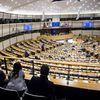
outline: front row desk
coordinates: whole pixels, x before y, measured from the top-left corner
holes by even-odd
[[[38,62],[42,64],[48,64],[49,62],[50,68],[50,72],[48,77],[50,81],[51,80],[55,85],[55,94],[57,97],[58,98],[65,98],[69,100],[79,100],[84,99],[88,100],[86,99],[99,100],[100,98],[100,82],[99,78],[100,72],[100,63],[94,63],[96,64],[90,63],[82,63],[72,62],[74,63],[70,62],[62,62],[58,61],[60,62],[52,61],[45,60]],[[57,65],[58,63],[63,64],[63,66],[62,65],[59,67],[57,68],[59,69],[59,68],[63,67],[64,69],[64,67],[66,68],[65,64],[66,65],[67,63],[69,67],[70,66],[72,65],[80,68],[80,64],[83,69],[81,70],[85,70],[85,68],[87,68],[86,71],[88,72],[80,72],[84,74],[83,75],[84,77],[85,76],[85,79],[83,76],[83,79],[81,78],[80,77],[81,76],[82,77],[82,75],[78,75],[80,76],[79,77],[75,78],[72,79],[71,76],[70,76],[68,80],[68,71],[70,75],[71,75],[72,75],[71,73],[76,74],[74,73],[79,73],[77,72],[73,72],[75,71],[71,69],[73,67],[70,67],[70,71],[70,72],[67,70],[63,70],[61,74],[59,70],[55,69],[57,70],[54,71],[54,67],[57,67],[58,65]],[[30,80],[32,76],[33,75],[26,74],[25,77],[26,75],[26,80]],[[62,73],[64,74],[66,75],[62,75]],[[55,66],[53,65],[56,64]],[[89,76],[86,76],[87,75]]]
[[[70,62],[59,61],[47,60],[35,60],[34,63],[35,75],[39,75],[39,72],[41,64],[48,64],[50,67],[50,72],[48,77],[55,85],[55,94],[57,98],[64,98],[64,97],[69,100],[79,100],[83,99],[83,98],[87,100],[88,98],[93,100],[97,100],[100,99],[100,79],[99,81],[100,73],[100,63],[86,63]],[[25,72],[25,78],[27,82],[31,79],[32,75],[33,74],[30,74],[32,68],[32,64],[25,60],[21,59],[19,59],[23,61],[22,62],[23,69]],[[11,70],[10,66],[8,66],[8,69]]]
[[[94,81],[89,82],[88,80],[78,80],[78,79],[71,81],[64,79],[55,79],[51,76],[49,76],[49,80],[50,80],[54,83],[55,87],[55,95],[58,100],[62,98],[66,98],[66,100],[81,100],[85,99],[85,100],[89,99],[90,100],[90,99],[95,100],[99,100],[100,98],[100,85],[99,80],[97,84],[97,82],[92,82]],[[31,79],[32,75],[24,75],[26,76],[26,80],[30,81],[29,80]]]

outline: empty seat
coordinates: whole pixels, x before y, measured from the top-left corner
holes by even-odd
[[[18,91],[13,90],[0,87],[0,98],[2,98],[4,100],[20,100],[20,98],[17,92]]]
[[[45,96],[35,95],[25,92],[22,98],[22,100],[47,100]]]

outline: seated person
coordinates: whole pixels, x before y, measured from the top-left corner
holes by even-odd
[[[40,95],[47,97],[47,100],[53,100],[54,98],[54,86],[53,82],[49,81],[48,79],[49,69],[48,65],[44,65],[46,64],[42,65],[40,72],[41,73],[40,77],[35,77],[33,76],[31,80],[29,82],[28,87],[28,91],[27,92],[31,94]]]
[[[0,87],[4,87],[6,82],[5,83],[6,77],[6,76],[4,72],[3,73],[2,69],[0,69]],[[0,60],[0,68],[2,63]]]
[[[5,85],[6,76],[4,72],[1,70],[0,71],[0,87],[4,87]]]
[[[22,94],[27,88],[24,78],[24,73],[22,69],[22,67],[20,63],[21,62],[16,62],[15,64],[14,62],[13,69],[9,75],[9,77],[8,75],[9,81],[6,87],[6,88],[15,90],[19,92],[20,94],[19,93],[20,97]]]
[[[41,50],[44,51],[45,51],[44,46],[44,42],[41,46]]]
[[[26,49],[24,55],[25,57],[29,57],[29,53]]]

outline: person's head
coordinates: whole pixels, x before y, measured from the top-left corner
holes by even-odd
[[[44,63],[41,67],[40,72],[41,75],[43,75],[47,76],[49,73],[49,66],[45,64]]]
[[[20,72],[18,71],[22,69],[22,68],[21,64],[19,63],[21,62],[15,62],[13,66],[13,71],[18,72]]]

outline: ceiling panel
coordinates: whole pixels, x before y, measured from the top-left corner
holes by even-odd
[[[0,0],[0,11],[4,11],[5,12],[18,14],[37,15],[43,14],[47,15],[60,14],[75,14],[82,13],[80,14],[89,13],[100,13],[100,0],[79,0],[81,1],[77,0],[68,0],[58,1],[52,2],[52,0]]]

